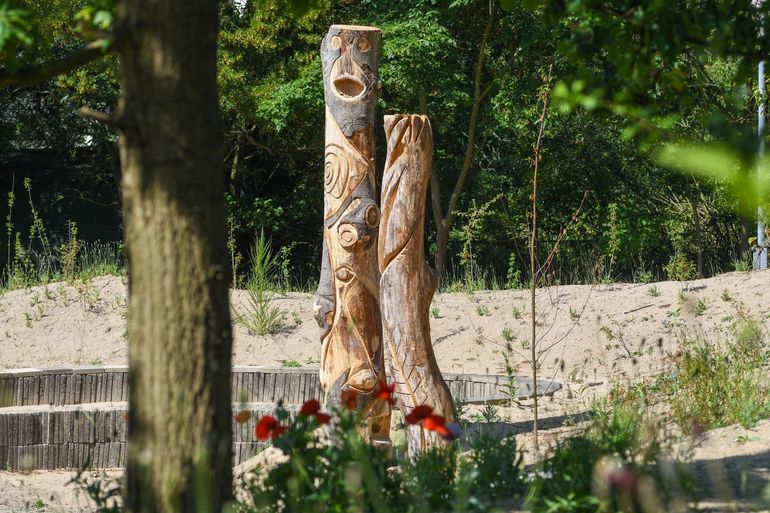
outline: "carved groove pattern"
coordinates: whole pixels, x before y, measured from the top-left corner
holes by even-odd
[[[418,405],[427,404],[450,422],[454,421],[454,406],[449,389],[441,376],[431,344],[429,318],[429,308],[437,283],[435,275],[424,259],[424,221],[425,201],[431,164],[433,144],[430,124],[426,116],[406,115],[385,116],[385,128],[388,150],[383,178],[382,207],[378,253],[381,275],[380,286],[380,300],[383,322],[383,334],[391,380],[396,383],[396,404],[405,415]],[[438,437],[417,427],[407,427],[407,437],[410,455],[424,450],[429,446],[440,443]]]

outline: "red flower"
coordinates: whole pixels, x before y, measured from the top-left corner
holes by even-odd
[[[268,439],[274,439],[279,437],[286,431],[286,427],[280,424],[278,420],[275,417],[267,415],[260,419],[255,428],[255,431],[258,441],[265,441]]]
[[[250,411],[246,410],[243,410],[239,412],[234,416],[234,420],[238,423],[241,424],[247,421],[251,418],[252,415]]]
[[[446,420],[443,416],[429,414],[423,421],[423,427],[431,431],[437,431],[445,426]]]
[[[378,389],[375,391],[374,395],[375,399],[385,401],[389,403],[392,407],[395,403],[395,399],[392,397],[396,386],[395,382],[389,385],[383,380],[380,380]]]
[[[434,415],[430,415],[424,419],[423,424],[424,428],[434,432],[446,440],[453,440],[459,437],[461,433],[459,425],[452,423],[447,424],[445,417]]]
[[[305,416],[316,415],[320,410],[321,406],[319,401],[315,399],[312,399],[305,402],[302,406],[299,413],[300,415]]]
[[[435,432],[445,440],[453,440],[458,438],[461,434],[461,430],[458,424],[452,423],[446,423],[445,417],[438,415],[433,415],[431,406],[423,405],[414,408],[410,414],[406,415],[405,419],[407,423],[412,425],[420,423],[424,429]]]
[[[340,395],[340,399],[345,408],[351,410],[355,410],[357,407],[358,391],[352,389],[348,389],[342,391]]]
[[[323,425],[328,424],[331,418],[331,415],[324,413],[318,412],[315,416],[319,424]]]
[[[421,405],[414,408],[410,413],[405,416],[405,421],[409,424],[413,425],[418,423],[424,419],[428,416],[432,414],[432,407],[425,405]]]
[[[328,414],[320,412],[321,405],[318,400],[313,399],[304,403],[300,410],[299,414],[303,416],[314,416],[319,423],[320,424],[327,424],[332,417]]]

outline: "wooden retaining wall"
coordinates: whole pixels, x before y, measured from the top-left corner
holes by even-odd
[[[80,366],[65,368],[37,369],[20,369],[0,371],[0,408],[11,406],[47,405],[57,406],[107,402],[124,402],[128,400],[127,366]],[[270,403],[281,401],[285,404],[299,404],[311,398],[322,398],[317,368],[290,368],[274,366],[234,366],[232,376],[233,402]],[[462,374],[444,373],[454,398],[479,401],[486,397],[497,396],[508,380],[507,376],[497,375]],[[517,378],[519,400],[531,396],[531,381],[527,378]],[[560,387],[557,383],[540,380],[540,393],[551,393]]]
[[[125,466],[126,432],[126,417],[128,406],[128,370],[126,366],[90,366],[52,369],[18,369],[0,372],[0,469],[11,470],[101,468],[115,468]],[[274,404],[280,400],[292,411],[305,400],[321,397],[318,369],[277,367],[235,366],[233,370],[233,413],[243,410],[252,411],[252,417],[241,425],[233,421],[233,452],[236,465],[255,455],[263,445],[255,440],[254,429],[258,417],[274,410]],[[444,374],[455,398],[470,402],[501,399],[502,387],[508,383],[507,376],[462,374]],[[518,397],[524,398],[531,396],[531,380],[518,378]],[[544,381],[539,383],[541,393],[553,393],[561,385]]]

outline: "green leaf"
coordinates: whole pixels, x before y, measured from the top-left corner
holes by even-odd
[[[537,10],[541,6],[543,2],[540,0],[522,0],[522,4],[525,9],[529,11],[533,11]],[[501,7],[506,10],[512,10],[514,6],[515,2],[512,0],[500,0]]]
[[[501,8],[507,11],[510,11],[514,9],[516,4],[516,0],[500,0],[500,4]],[[527,6],[527,4],[535,4],[535,8],[537,7],[538,1],[526,0],[524,2],[526,8],[530,10],[534,10]]]

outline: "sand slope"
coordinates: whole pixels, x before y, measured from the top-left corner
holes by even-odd
[[[707,333],[710,338],[729,340],[732,326],[742,315],[766,323],[770,297],[770,271],[751,273],[731,273],[703,280],[649,284],[629,284],[561,286],[539,290],[537,303],[539,356],[544,373],[571,382],[604,382],[611,378],[643,376],[661,368],[677,350],[681,337]],[[86,283],[61,283],[10,292],[0,296],[0,368],[47,367],[65,364],[127,364],[126,299],[125,278],[101,276]],[[503,364],[501,352],[509,346],[511,359],[521,373],[528,373],[530,327],[528,291],[485,291],[481,292],[437,294],[434,300],[431,318],[434,347],[441,369],[454,372],[500,372]],[[275,295],[274,304],[286,313],[286,326],[280,333],[266,336],[251,335],[242,325],[234,323],[234,363],[239,364],[278,364],[290,361],[317,366],[320,355],[317,326],[312,316],[312,294],[289,293]],[[242,290],[231,293],[234,317],[243,311],[247,296]]]

